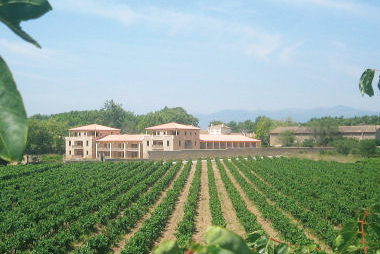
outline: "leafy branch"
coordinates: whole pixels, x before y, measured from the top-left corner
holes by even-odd
[[[27,123],[27,118],[25,108],[20,94],[18,90],[12,74],[6,63],[0,55],[0,160],[12,161],[21,159],[24,153],[26,145],[28,128]],[[37,18],[43,15],[52,9],[52,8],[47,0],[0,0],[0,21],[6,25],[16,34],[26,41],[31,43],[40,49],[40,45],[30,35],[23,31],[20,25],[21,21],[25,21]]]
[[[363,97],[365,93],[366,94],[371,97],[372,95],[373,97],[374,93],[373,86],[372,85],[376,70],[378,72],[380,72],[380,70],[372,69],[366,69],[361,76],[359,83],[359,88]],[[380,77],[379,75],[378,88],[380,91]]]

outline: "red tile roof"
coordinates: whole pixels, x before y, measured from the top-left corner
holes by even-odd
[[[74,128],[69,129],[69,131],[120,131],[120,129],[110,127],[97,124],[89,124],[91,125],[82,126]]]
[[[200,134],[200,141],[204,141],[203,142],[208,141],[212,141],[231,142],[260,142],[261,140],[251,138],[241,135],[227,135],[209,134]]]
[[[121,134],[123,135],[109,135],[105,137],[98,140],[96,141],[99,142],[142,142],[144,138],[144,135],[141,134],[139,135]]]
[[[180,124],[173,122],[169,123],[159,125],[146,128],[146,130],[175,130],[179,129],[188,130],[199,130],[200,128],[190,125],[186,125]]]

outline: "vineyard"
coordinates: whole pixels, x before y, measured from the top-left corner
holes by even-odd
[[[185,251],[192,241],[203,242],[205,229],[210,225],[218,225],[231,230],[245,238],[250,232],[262,230],[267,236],[292,245],[315,245],[320,252],[327,252],[333,248],[335,240],[342,226],[354,218],[361,209],[380,200],[380,167],[376,162],[370,160],[360,163],[344,163],[315,161],[286,158],[244,158],[240,157],[193,161],[143,162],[87,162],[67,164],[47,164],[0,167],[0,253],[119,253],[128,254],[149,253],[166,239],[177,239],[179,248]],[[378,234],[370,231],[368,237],[374,242],[380,242]]]

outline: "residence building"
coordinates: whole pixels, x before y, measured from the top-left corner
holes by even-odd
[[[200,128],[190,125],[186,125],[172,122],[146,128],[146,134],[130,135],[132,134],[120,134],[120,129],[103,126],[95,124],[69,129],[69,137],[66,137],[66,160],[79,159],[136,159],[149,158],[149,152],[154,151],[173,151],[193,149],[218,149],[245,148],[260,147],[262,141],[237,134],[200,134]]]
[[[177,123],[170,123],[154,126],[146,128],[146,134],[143,141],[143,150],[144,158],[148,158],[148,151],[169,151],[189,149],[199,149],[200,147],[199,136],[200,128],[190,125],[185,125]]]
[[[211,124],[208,128],[208,134],[220,134],[218,135],[227,134],[231,134],[231,128],[228,126],[222,123],[223,124],[219,124],[215,125]]]
[[[66,155],[66,159],[70,160],[73,159],[94,159],[96,156],[96,141],[100,139],[109,135],[120,135],[120,129],[105,126],[96,124],[89,125],[68,129],[68,137],[65,137]]]
[[[353,138],[358,140],[369,139],[380,139],[380,125],[358,125],[354,126],[338,126],[338,135],[347,138]],[[309,139],[314,140],[314,134],[313,129],[309,127],[295,126],[288,127],[278,127],[274,129],[270,132],[270,146],[281,146],[281,142],[279,138],[279,133],[286,131],[291,131],[294,133],[296,140],[294,141],[298,144],[302,144],[305,139]]]

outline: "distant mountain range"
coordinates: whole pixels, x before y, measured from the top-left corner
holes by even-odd
[[[312,118],[316,118],[328,116],[336,117],[342,116],[348,118],[357,116],[372,115],[380,115],[380,111],[371,111],[361,110],[345,106],[336,106],[332,107],[321,107],[310,109],[306,109],[292,108],[277,110],[270,111],[266,110],[255,110],[251,111],[245,110],[224,110],[209,114],[203,114],[193,113],[192,115],[196,116],[199,120],[199,126],[203,129],[207,129],[209,122],[214,120],[218,120],[224,122],[228,122],[232,121],[241,122],[249,119],[253,121],[259,116],[266,116],[276,120],[284,120],[288,117],[291,117],[294,121],[299,122],[307,122]]]

